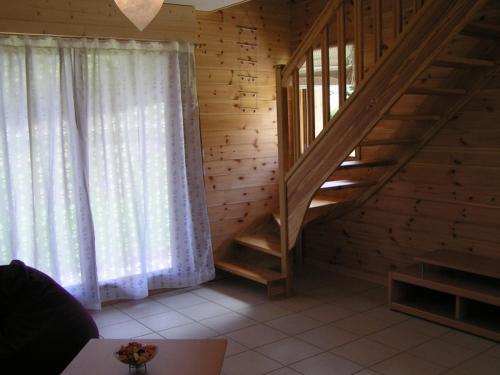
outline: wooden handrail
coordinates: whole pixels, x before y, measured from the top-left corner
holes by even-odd
[[[344,0],[329,0],[327,4],[322,11],[313,25],[308,31],[299,45],[291,57],[282,74],[282,78],[281,85],[287,85],[295,69],[297,69],[303,62],[308,50],[309,50],[335,13],[339,5],[343,3]]]
[[[282,208],[286,218],[282,220],[287,230],[286,248],[290,249],[294,244],[301,228],[304,215],[314,194],[330,175],[360,142],[432,60],[436,57],[440,50],[470,19],[471,15],[484,5],[486,0],[457,0],[452,2],[448,1],[428,1],[420,11],[419,16],[413,20],[411,27],[406,27],[393,49],[382,57],[362,84],[347,103],[329,123],[329,125],[301,157],[285,178],[283,191],[286,195],[283,204],[287,206]],[[331,0],[328,7],[322,12],[320,22],[315,24],[299,47],[291,62],[281,74],[281,85],[286,86],[288,79],[302,61],[306,53],[312,47],[312,42],[324,28],[340,4],[341,1]]]

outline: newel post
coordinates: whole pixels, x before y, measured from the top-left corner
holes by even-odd
[[[288,92],[287,88],[284,84],[282,75],[285,65],[275,65],[276,77],[276,93],[277,115],[278,143],[279,169],[279,201],[280,211],[281,265],[281,269],[282,275],[286,277],[286,289],[287,295],[291,295],[292,291],[292,268],[291,253],[288,249],[288,226],[287,193],[285,177],[287,171],[290,164],[289,155],[289,137],[288,114]]]

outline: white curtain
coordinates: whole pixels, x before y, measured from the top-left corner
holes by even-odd
[[[190,45],[175,43],[145,43],[89,40],[45,39],[10,37],[0,40],[0,263],[7,263],[12,259],[20,259],[52,276],[89,307],[96,308],[101,301],[120,298],[140,298],[146,296],[148,289],[192,286],[214,278],[214,271],[202,171],[201,150],[195,85],[193,50]]]

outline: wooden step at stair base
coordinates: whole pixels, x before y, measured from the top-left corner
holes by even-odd
[[[494,61],[479,59],[462,57],[452,56],[443,56],[445,57],[440,57],[436,59],[433,63],[434,67],[435,66],[466,69],[471,68],[487,68],[492,67],[496,64]]]
[[[253,249],[262,252],[278,257],[281,257],[280,239],[275,235],[267,233],[258,233],[254,234],[250,234],[241,236],[235,238],[235,242],[239,244]]]
[[[362,188],[372,186],[375,182],[370,181],[352,180],[336,180],[332,181],[328,181],[323,184],[320,189],[321,190],[339,190],[353,188]]]
[[[415,261],[431,265],[439,266],[489,277],[500,279],[500,259],[496,259],[449,250],[438,250],[433,252],[428,253],[415,257]]]
[[[464,89],[445,88],[439,87],[415,86],[409,89],[406,93],[413,95],[421,95],[444,96],[451,96],[462,95],[466,94],[466,90]]]
[[[375,160],[371,161],[355,160],[348,160],[350,161],[345,161],[341,164],[339,168],[347,170],[351,169],[364,168],[369,168],[389,166],[396,164],[396,160]]]
[[[268,297],[272,298],[273,297],[282,296],[286,294],[286,285],[285,287],[286,277],[279,272],[274,271],[258,264],[253,264],[246,259],[245,260],[231,257],[220,259],[215,261],[215,265],[217,269],[248,279],[267,286],[268,293]]]

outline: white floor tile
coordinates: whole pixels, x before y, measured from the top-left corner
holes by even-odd
[[[255,349],[260,353],[284,365],[287,365],[318,354],[322,351],[318,348],[301,340],[294,338],[287,338]]]
[[[252,351],[248,351],[225,359],[223,368],[223,372],[229,375],[261,375],[282,367],[280,364],[258,353]]]
[[[301,374],[287,367],[283,367],[283,368],[273,371],[267,374],[268,375],[299,375]]]
[[[120,323],[113,325],[107,326],[100,329],[100,334],[103,338],[108,339],[128,339],[152,333],[152,331],[136,321],[129,321]]]
[[[500,358],[483,354],[481,354],[457,366],[456,369],[460,372],[462,372],[467,375],[496,375],[500,374]]]
[[[439,339],[434,339],[412,349],[409,353],[426,360],[449,368],[454,367],[463,362],[477,355],[477,352],[468,349]]]
[[[211,318],[205,319],[200,321],[202,324],[220,333],[224,334],[257,324],[257,322],[235,312],[228,313]]]
[[[185,325],[193,322],[192,320],[174,311],[164,313],[138,319],[138,321],[151,329],[155,331],[160,331],[178,326]]]
[[[292,314],[289,310],[276,306],[271,303],[265,303],[265,304],[254,306],[250,306],[237,310],[237,312],[250,318],[257,321],[263,322],[268,321],[287,315]]]
[[[401,327],[406,327],[413,330],[418,333],[421,333],[428,336],[437,337],[444,335],[446,333],[450,332],[450,328],[421,319],[416,318],[412,318],[408,320],[401,323],[400,324]]]
[[[130,316],[120,311],[113,307],[107,307],[99,311],[92,311],[91,314],[92,317],[99,328],[107,326],[132,320]]]
[[[363,366],[367,367],[391,357],[399,353],[399,351],[376,342],[363,338],[350,343],[349,343],[332,350],[333,353],[348,359]]]
[[[301,314],[292,314],[267,322],[266,324],[285,333],[289,335],[295,335],[300,333],[317,327],[323,325],[323,323],[314,319],[308,317]]]
[[[337,303],[331,303],[323,305],[306,310],[302,312],[303,314],[325,323],[330,323],[346,317],[352,316],[356,312],[337,306]]]
[[[326,325],[303,333],[297,336],[299,338],[320,348],[325,350],[329,350],[355,340],[360,336],[354,334],[336,327],[330,325]]]
[[[362,367],[348,360],[335,355],[331,353],[324,353],[292,365],[290,367],[298,371],[302,374],[307,375],[350,375],[360,371]]]
[[[149,298],[141,300],[125,302],[115,305],[114,307],[127,314],[134,318],[139,318],[153,315],[169,311],[171,309]]]
[[[215,331],[196,322],[187,324],[177,327],[172,328],[165,330],[159,332],[160,335],[168,339],[204,339],[214,337],[219,334]]]
[[[363,312],[334,322],[331,324],[337,327],[341,328],[359,335],[368,335],[384,329],[392,325],[392,324],[384,320],[371,318],[368,312]]]
[[[210,318],[227,313],[232,311],[215,303],[211,302],[207,302],[201,304],[184,309],[177,310],[178,311],[194,320],[201,320]]]
[[[381,343],[399,350],[406,350],[421,344],[431,339],[431,337],[415,331],[411,328],[405,326],[395,325],[383,330],[367,336],[367,338]]]
[[[375,371],[385,375],[436,375],[440,374],[446,370],[446,368],[426,361],[406,353],[402,353],[375,365],[372,367]]]
[[[458,331],[453,330],[440,337],[440,339],[466,348],[478,352],[482,352],[496,345],[494,342],[477,336]]]
[[[280,340],[286,337],[286,335],[279,331],[261,324],[249,327],[248,327],[241,330],[235,331],[226,335],[238,342],[250,348],[254,348],[273,342]]]
[[[191,292],[186,293],[182,293],[174,295],[170,295],[162,296],[161,295],[154,297],[157,301],[164,305],[168,306],[170,308],[178,310],[190,307],[201,304],[208,301]]]

